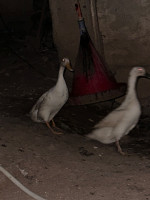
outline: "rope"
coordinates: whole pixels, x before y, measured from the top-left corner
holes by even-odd
[[[47,200],[43,198],[34,193],[28,189],[23,185],[15,178],[6,170],[1,166],[1,163],[0,166],[0,171],[10,180],[16,185],[23,191],[30,196],[36,200]]]

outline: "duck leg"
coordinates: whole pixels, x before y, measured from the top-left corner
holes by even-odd
[[[61,131],[61,129],[57,127],[53,119],[51,120],[52,122],[52,127],[60,131]],[[63,133],[62,132],[62,134],[63,134]]]
[[[52,122],[52,126],[55,127],[56,127],[56,125],[53,119],[51,120]]]
[[[53,130],[48,122],[45,122],[47,126],[51,131],[53,134],[57,134],[58,135],[63,134],[61,132],[57,132]]]
[[[122,150],[121,145],[120,147],[119,141],[116,141],[116,144],[118,151],[121,155],[125,155],[125,154]]]

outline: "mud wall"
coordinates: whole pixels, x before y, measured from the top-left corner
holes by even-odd
[[[118,81],[127,81],[128,73],[132,66],[145,66],[150,73],[150,58],[149,54],[150,50],[150,33],[149,35],[150,29],[150,1],[146,0],[125,0],[127,1],[119,0],[112,1],[106,0],[97,1],[98,18],[99,24],[103,38],[105,57],[108,64],[111,68]],[[145,97],[150,96],[147,91],[150,91],[150,84],[145,80],[140,80],[138,85],[139,97]]]
[[[125,0],[116,0],[112,1],[106,0],[94,1],[96,2],[99,30],[100,39],[102,38],[102,44],[100,40],[98,41],[95,41],[93,28],[91,8],[91,3],[93,1],[87,0],[80,0],[80,2],[83,13],[88,31],[95,44],[100,43],[100,45],[104,51],[105,59],[109,67],[118,81],[127,82],[129,70],[130,70],[132,66],[138,65],[145,66],[150,73],[150,55],[149,57],[150,47],[150,4],[149,0]],[[59,0],[55,1],[49,0],[52,14],[53,24],[53,30],[55,43],[57,47],[60,57],[64,55],[70,57],[73,63],[78,49],[79,41],[79,33],[77,21],[77,16],[76,12],[74,8],[75,0],[70,0],[69,2],[66,0],[63,1]],[[138,86],[138,88],[141,98],[145,97],[150,96],[147,91],[150,91],[150,84],[145,80],[141,80]]]
[[[3,19],[11,31],[13,32],[14,30],[17,31],[17,29],[27,30],[30,25],[29,23],[31,23],[31,15],[33,12],[32,6],[33,2],[30,0],[1,0],[0,3],[0,13],[3,18]],[[5,28],[1,19],[0,24],[0,29],[2,30]]]
[[[150,57],[148,52],[150,51],[150,33],[149,35],[150,29],[150,1],[146,0],[125,0],[127,1],[119,0],[112,1],[106,0],[101,0],[97,2],[98,17],[103,37],[105,52],[106,58],[109,65],[118,67],[121,66],[144,65],[149,65],[150,61]]]
[[[79,44],[80,34],[78,26],[78,17],[76,12],[75,7],[76,0],[70,0],[68,3],[68,0],[62,0],[64,1],[59,0],[55,1],[49,0],[50,8],[52,17],[53,25],[53,33],[54,41],[58,50],[59,56],[60,58],[64,56],[66,56],[70,58],[72,62],[73,64],[78,50]],[[82,13],[84,17],[88,31],[91,37],[94,38],[94,32],[92,26],[91,10],[90,5],[90,0],[81,0],[80,3],[82,11]]]
[[[88,31],[98,51],[102,54],[104,53],[105,59],[109,67],[118,81],[127,82],[129,70],[133,66],[138,65],[145,66],[148,72],[150,72],[150,58],[149,54],[150,50],[150,1],[148,0],[116,0],[112,1],[106,0],[80,0],[81,7]],[[78,51],[80,35],[77,21],[78,19],[75,7],[76,0],[66,1],[68,0],[54,0],[56,1],[49,0],[50,7],[53,24],[53,34],[54,42],[58,51],[59,58],[66,56],[70,58],[73,65]],[[10,22],[10,25],[15,26],[14,22],[16,18],[19,20],[29,17],[29,22],[32,12],[33,2],[29,0],[0,0],[0,11],[3,17]],[[138,87],[141,97],[145,97],[150,96],[147,91],[150,91],[150,84],[145,80],[140,82]],[[97,16],[98,23],[95,25],[96,19],[93,15]],[[92,9],[93,3],[95,6],[95,10]],[[26,26],[23,23],[19,25]]]
[[[25,16],[29,13],[29,17],[31,14],[32,10],[32,6],[33,2],[30,0],[12,0],[14,1],[10,0],[1,0],[0,3],[0,12],[5,18],[10,20],[11,19],[13,20],[18,18],[19,17],[20,19]]]

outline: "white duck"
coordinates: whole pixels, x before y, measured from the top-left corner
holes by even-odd
[[[103,119],[93,128],[95,128],[91,133],[86,136],[90,138],[97,140],[105,144],[116,142],[117,147],[119,152],[123,155],[125,154],[122,150],[120,146],[119,141],[122,137],[126,135],[135,127],[138,122],[139,118],[141,114],[141,109],[140,104],[137,97],[136,90],[136,83],[137,77],[144,76],[148,78],[150,77],[147,73],[146,75],[145,69],[142,67],[133,67],[130,72],[128,82],[128,86],[127,93],[125,99],[121,105],[110,113]]]
[[[58,75],[58,79],[56,85],[54,86],[46,92],[40,97],[36,103],[32,108],[30,112],[30,116],[33,121],[38,122],[46,123],[46,124],[51,131],[52,133],[57,134],[61,134],[61,133],[54,131],[51,127],[49,123],[51,120],[52,122],[53,127],[55,127],[55,124],[53,120],[54,117],[59,111],[61,109],[68,99],[69,94],[68,93],[68,89],[65,81],[63,76],[65,68],[66,68],[71,71],[73,71],[73,69],[71,67],[70,62],[68,58],[63,58],[61,62],[59,71]]]

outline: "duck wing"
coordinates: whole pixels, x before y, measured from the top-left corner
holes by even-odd
[[[55,115],[56,115],[66,102],[68,98],[68,90],[63,91],[63,89],[61,89],[61,92],[57,90],[56,86],[55,88],[53,88],[50,92],[49,90],[47,94],[41,103],[40,102],[40,106],[38,112],[39,117],[43,119],[44,121],[48,121],[52,120]]]
[[[105,144],[108,144],[116,141],[116,134],[120,133],[120,128],[118,126],[120,123],[121,121],[121,124],[123,119],[124,121],[126,111],[124,110],[114,110],[109,114],[95,126],[93,131],[89,134],[87,135],[89,138],[97,140]],[[121,133],[122,135],[122,131],[121,129]],[[121,128],[122,130],[122,127]]]
[[[32,108],[30,112],[30,116],[32,120],[37,122],[41,122],[42,120],[38,118],[38,113],[41,106],[48,93],[49,92],[45,92],[37,101],[33,107]]]
[[[124,116],[126,112],[126,110],[122,109],[118,110],[120,109],[115,110],[113,111],[109,114],[103,119],[98,123],[96,124],[94,128],[109,127],[113,127],[117,125]]]
[[[108,144],[114,142],[115,140],[114,135],[113,137],[112,132],[113,128],[111,127],[103,127],[95,129],[94,130],[86,136],[88,137],[88,138],[96,140],[101,142],[105,144]]]

